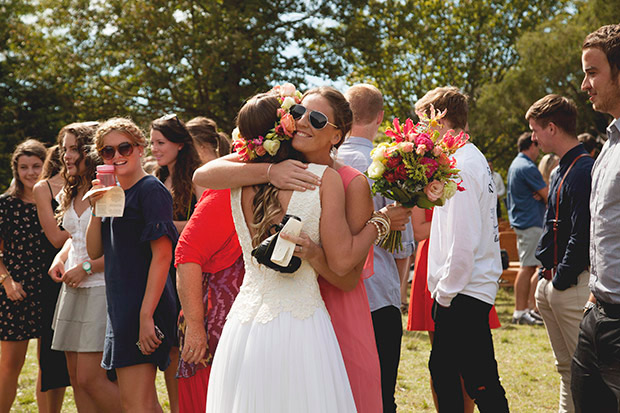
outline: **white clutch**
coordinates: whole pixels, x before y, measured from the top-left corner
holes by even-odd
[[[296,244],[288,240],[284,240],[282,237],[278,237],[270,260],[274,263],[284,267],[288,266],[293,255]],[[303,227],[303,223],[295,219],[288,219],[288,220],[280,232],[285,232],[298,237]]]

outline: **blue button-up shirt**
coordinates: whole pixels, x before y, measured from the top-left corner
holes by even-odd
[[[508,187],[507,196],[508,212],[510,223],[514,228],[521,229],[526,229],[532,227],[537,227],[542,228],[545,209],[545,205],[544,201],[534,199],[533,194],[547,186],[535,163],[523,153],[519,153],[510,166],[508,172]]]
[[[579,155],[587,153],[582,144],[578,144],[563,156],[550,178],[550,188],[542,235],[535,255],[546,269],[555,268],[554,248],[557,254],[557,270],[552,281],[555,288],[559,290],[564,290],[573,285],[577,284],[578,275],[589,266],[589,233],[590,221],[589,202],[591,183],[591,173],[594,160],[589,156],[580,158],[573,166],[562,185],[559,196],[559,217],[556,243],[554,239],[553,223],[556,218],[555,213],[558,202],[557,195],[558,188],[570,165]]]
[[[370,277],[364,280],[365,285],[369,301],[370,310],[374,311],[389,306],[394,306],[400,309],[400,282],[398,270],[393,255],[381,247],[374,247],[374,274]],[[361,172],[366,172],[367,169],[371,162],[370,153],[373,148],[373,144],[367,139],[359,137],[348,137],[338,150],[338,159]],[[379,210],[385,206],[395,202],[377,194],[373,199],[375,210]],[[369,179],[371,186],[373,181]]]
[[[620,117],[611,123],[607,129],[608,139],[594,165],[592,175],[592,188],[590,200],[591,225],[590,230],[590,256],[591,266],[590,289],[598,300],[613,304],[620,304],[620,143]]]

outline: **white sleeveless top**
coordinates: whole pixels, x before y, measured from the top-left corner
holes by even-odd
[[[74,208],[73,201],[63,216],[62,227],[71,234],[71,239],[72,245],[65,263],[65,270],[69,270],[77,265],[81,265],[85,260],[90,260],[86,248],[86,232],[91,215],[91,207],[89,206],[83,211],[81,216],[78,216]],[[104,272],[98,272],[88,276],[88,274],[76,288],[96,287],[105,285]]]
[[[287,274],[278,272],[258,263],[251,254],[253,247],[250,233],[245,221],[241,204],[241,188],[231,189],[231,201],[232,215],[243,254],[245,265],[245,276],[238,295],[227,317],[235,316],[241,323],[252,321],[266,323],[274,319],[282,312],[290,312],[294,318],[305,319],[313,315],[316,310],[325,306],[321,296],[317,280],[317,274],[307,261],[302,260],[301,266],[295,273]],[[316,243],[320,243],[319,228],[321,205],[319,189],[293,192],[286,213],[299,217],[303,224],[303,230]],[[327,166],[314,164],[308,164],[308,170],[321,178]]]

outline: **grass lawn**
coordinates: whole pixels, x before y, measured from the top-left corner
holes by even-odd
[[[552,412],[558,409],[560,377],[555,368],[553,356],[544,326],[510,325],[514,304],[512,289],[500,288],[496,302],[496,308],[502,327],[492,330],[496,357],[502,384],[506,391],[511,411],[519,413]],[[401,412],[431,412],[435,411],[430,390],[429,375],[427,365],[430,352],[430,344],[427,333],[405,331],[401,351],[401,357],[396,394],[397,403]],[[403,325],[406,325],[406,316],[403,316]]]
[[[515,326],[510,324],[514,304],[512,291],[501,288],[498,296],[496,306],[502,327],[493,331],[495,350],[502,382],[507,394],[511,411],[532,413],[557,411],[559,387],[559,376],[555,369],[553,357],[544,327],[524,326]],[[396,397],[400,412],[433,412],[434,408],[429,386],[429,375],[427,367],[430,346],[427,333],[405,332],[402,345],[401,360],[398,378]],[[24,369],[20,377],[17,398],[12,411],[17,412],[36,412],[37,408],[34,391],[37,375],[36,344],[33,340],[30,345]],[[157,387],[160,399],[165,411],[169,410],[168,399],[161,371],[157,378]],[[72,390],[68,388],[62,412],[76,412]],[[403,317],[404,326],[407,318]]]

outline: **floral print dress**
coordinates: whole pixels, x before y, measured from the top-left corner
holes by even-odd
[[[41,303],[48,285],[47,273],[49,264],[56,252],[45,236],[38,219],[36,206],[32,203],[27,203],[16,197],[4,194],[0,198],[0,238],[3,242],[3,253],[2,260],[13,280],[20,283],[26,294],[25,300],[13,301],[8,298],[4,288],[0,286],[0,341],[18,341],[40,337],[42,329],[43,309]]]

